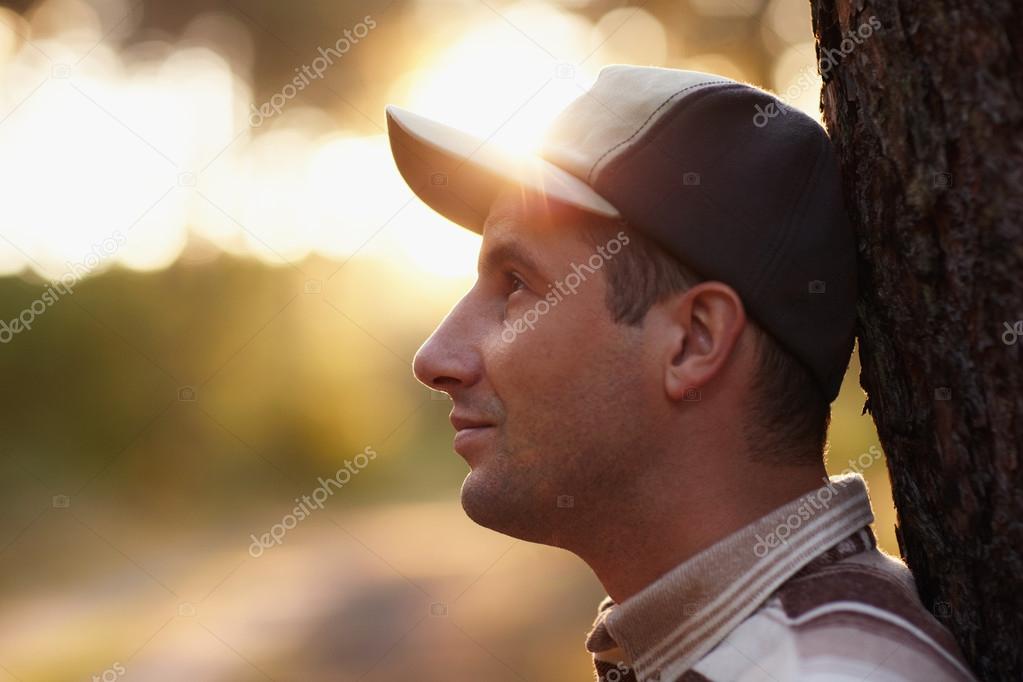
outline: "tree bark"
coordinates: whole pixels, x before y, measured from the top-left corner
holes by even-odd
[[[1023,318],[1023,5],[1016,0],[897,0],[810,0],[823,84],[821,106],[842,166],[846,201],[859,241],[859,345],[862,368],[860,380],[887,459],[899,521],[898,535],[902,554],[915,576],[922,601],[950,628],[981,680],[1023,680],[1023,472],[1019,462],[1023,431],[1023,371],[1020,364]]]

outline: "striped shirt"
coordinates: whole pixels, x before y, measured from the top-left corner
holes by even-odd
[[[797,681],[801,682],[836,681],[905,682],[912,679],[933,682],[974,680],[952,636],[921,604],[911,574],[903,563],[879,551],[869,526],[873,517],[863,478],[856,474],[831,478],[826,485],[779,508],[677,566],[619,605],[605,597],[585,645],[593,655],[598,682]]]

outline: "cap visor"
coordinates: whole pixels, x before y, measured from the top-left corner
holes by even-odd
[[[503,187],[510,185],[520,186],[541,196],[608,218],[619,218],[618,211],[581,179],[538,156],[514,156],[485,141],[390,104],[386,109],[390,146],[399,171],[412,190],[428,205],[446,218],[480,234],[492,202]]]

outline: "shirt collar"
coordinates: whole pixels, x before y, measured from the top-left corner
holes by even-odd
[[[831,477],[826,485],[782,506],[680,564],[619,605],[608,597],[603,601],[586,645],[599,661],[620,651],[639,679],[659,679],[659,673],[686,671],[765,601],[781,585],[821,553],[874,521],[863,478],[858,474]]]

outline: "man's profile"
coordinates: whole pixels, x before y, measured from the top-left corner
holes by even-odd
[[[509,536],[571,550],[589,565],[607,592],[586,642],[600,680],[972,680],[954,640],[920,603],[906,566],[877,550],[865,484],[857,473],[829,478],[823,463],[831,408],[850,358],[855,333],[856,247],[842,204],[837,166],[826,133],[816,122],[757,88],[706,73],[614,65],[603,70],[596,83],[558,116],[538,157],[514,160],[453,129],[392,106],[387,111],[392,150],[405,181],[436,211],[483,236],[476,283],[418,351],[413,367],[418,380],[453,400],[454,448],[471,467],[461,489],[462,506],[473,521]],[[777,114],[764,124],[757,115],[768,107]]]

